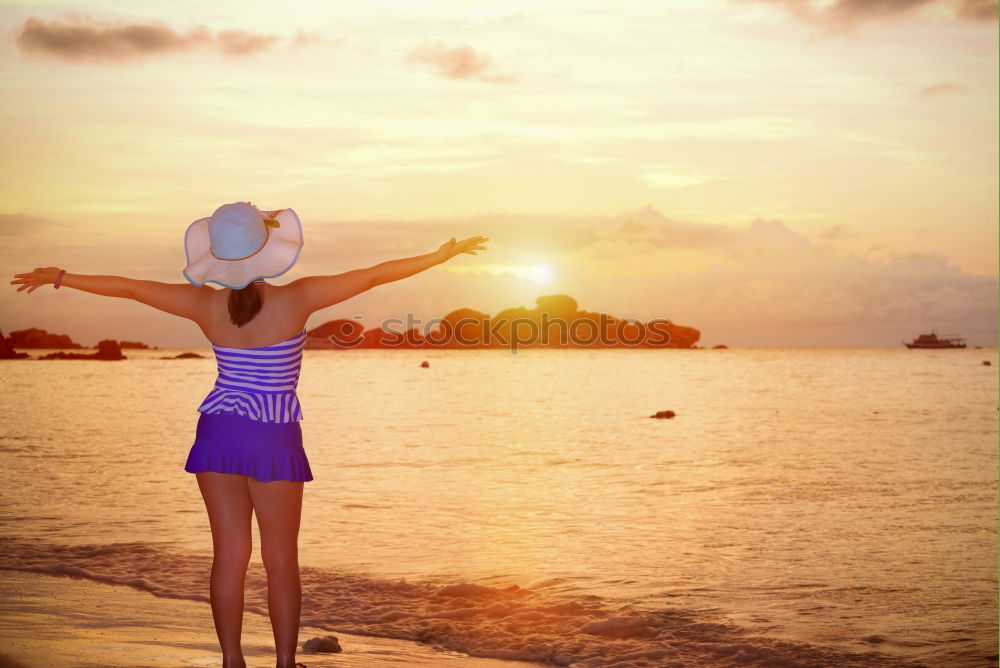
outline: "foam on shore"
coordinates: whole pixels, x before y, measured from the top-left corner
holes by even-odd
[[[87,666],[126,668],[177,668],[181,666],[220,666],[222,661],[209,604],[194,601],[161,597],[127,586],[107,584],[88,579],[0,569],[0,668],[63,668]],[[300,629],[298,659],[310,668],[345,666],[364,668],[392,664],[410,666],[449,666],[453,668],[519,668],[535,665],[522,662],[476,658],[408,641],[348,634],[304,626]],[[243,646],[248,668],[268,668],[274,666],[274,644],[268,617],[247,611],[243,624]],[[333,654],[312,654],[301,651],[302,644],[310,638],[328,635],[336,636],[344,652]]]

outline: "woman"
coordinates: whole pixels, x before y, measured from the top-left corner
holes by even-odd
[[[306,334],[304,325],[311,314],[378,286],[418,273],[462,253],[476,254],[488,239],[480,236],[446,242],[436,251],[334,275],[303,277],[283,286],[272,286],[262,279],[285,273],[295,263],[302,245],[301,223],[292,209],[262,212],[249,201],[222,205],[211,216],[194,221],[185,233],[186,268],[182,271],[190,284],[171,284],[113,276],[74,275],[56,267],[36,268],[33,272],[17,274],[11,283],[30,293],[42,285],[66,286],[101,295],[132,299],[166,312],[195,321],[213,345],[220,370],[216,383],[200,406],[196,437],[184,468],[195,475],[208,512],[214,548],[210,585],[211,608],[226,668],[246,668],[240,645],[245,575],[251,552],[251,515],[256,512],[268,582],[268,609],[276,644],[277,668],[305,666],[295,662],[301,604],[297,543],[304,483],[313,479],[301,438],[302,412],[295,392]],[[212,281],[227,289],[217,290],[207,284]]]

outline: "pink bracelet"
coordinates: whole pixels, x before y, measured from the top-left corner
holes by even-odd
[[[65,273],[65,269],[61,269],[58,273],[54,283],[54,289],[58,289],[62,278]]]

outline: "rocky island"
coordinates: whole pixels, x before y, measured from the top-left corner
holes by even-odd
[[[6,340],[7,344],[13,348],[45,348],[68,349],[81,349],[85,347],[75,342],[67,335],[50,333],[43,329],[35,328],[12,331]]]
[[[47,349],[55,348],[77,350],[86,348],[73,340],[67,335],[50,333],[38,327],[12,331],[9,337],[4,337],[0,331],[0,359],[21,359],[30,358],[29,353],[17,352],[14,348],[24,348]],[[148,345],[140,342],[118,341],[111,339],[98,341],[97,351],[92,353],[68,353],[61,350],[38,357],[37,359],[76,359],[121,360],[128,359],[121,352],[121,348],[150,349]]]
[[[97,352],[89,354],[81,353],[68,353],[61,351],[51,353],[39,357],[40,360],[57,359],[70,359],[79,360],[83,359],[106,360],[123,360],[128,358],[121,353],[120,345],[114,340],[103,340],[98,343],[98,348]]]
[[[16,352],[3,336],[0,330],[0,359],[22,359],[30,356],[26,353],[22,353]]]

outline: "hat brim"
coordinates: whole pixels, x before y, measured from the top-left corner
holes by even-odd
[[[255,279],[274,277],[287,272],[296,262],[303,245],[301,222],[293,209],[282,209],[274,216],[281,224],[276,228],[268,227],[268,237],[263,247],[251,257],[238,260],[224,260],[212,254],[208,225],[209,217],[196,220],[188,228],[185,234],[185,251],[187,264],[183,271],[185,278],[197,288],[211,281],[225,288],[241,289]]]

